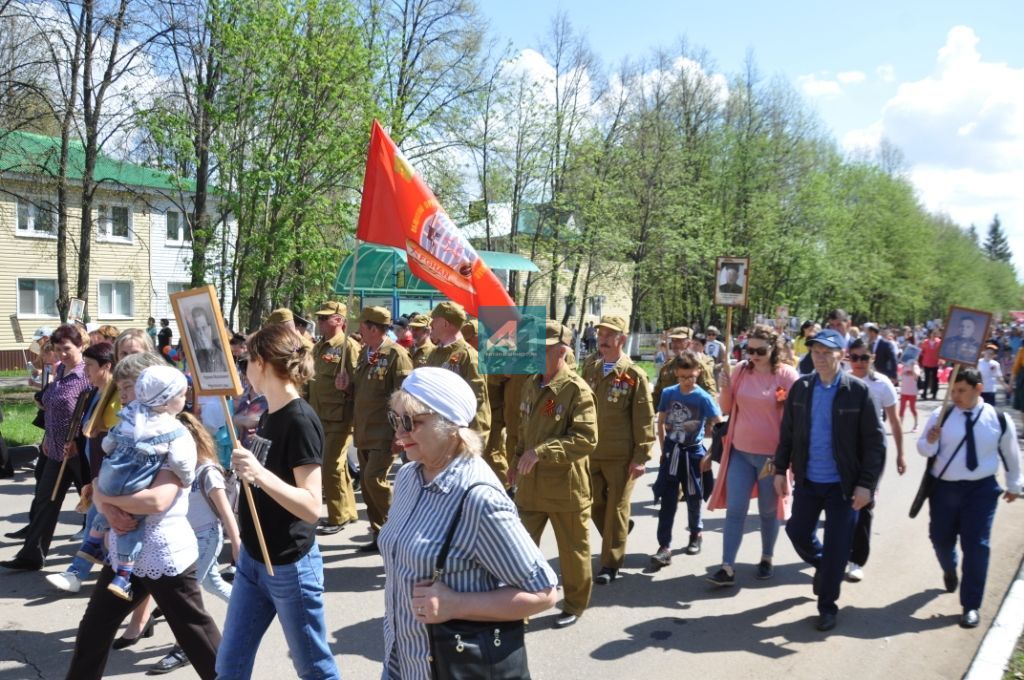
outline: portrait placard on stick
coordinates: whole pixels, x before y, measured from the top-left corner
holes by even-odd
[[[748,302],[749,274],[749,258],[741,257],[717,257],[716,262],[716,268],[714,290],[714,301],[716,305],[746,307]]]
[[[170,296],[183,346],[193,380],[195,394],[207,396],[239,396],[243,391],[229,348],[229,340],[217,300],[213,285],[175,293]]]
[[[948,310],[942,340],[939,350],[939,359],[965,365],[976,366],[985,341],[988,337],[992,320],[992,313],[953,305]]]
[[[68,320],[78,321],[82,321],[84,316],[85,308],[85,301],[80,299],[75,298],[70,300],[70,303],[68,315]]]

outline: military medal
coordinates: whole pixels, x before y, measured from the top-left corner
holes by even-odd
[[[548,399],[544,405],[544,414],[549,417],[554,417],[556,413],[556,405],[554,399]]]
[[[560,420],[565,408],[563,404],[558,404],[555,410],[555,421]]]

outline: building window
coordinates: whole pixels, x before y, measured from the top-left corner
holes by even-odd
[[[168,282],[167,287],[168,299],[170,295],[190,289],[190,286],[188,282]]]
[[[99,288],[98,316],[108,318],[112,317],[133,318],[132,305],[132,283],[128,281],[99,281]]]
[[[18,278],[18,316],[30,316],[57,317],[56,301],[57,293],[57,285],[54,279],[24,279]]]
[[[101,205],[99,209],[97,232],[99,237],[111,240],[131,241],[131,212],[130,207]]]
[[[56,236],[57,226],[57,213],[56,208],[50,201],[35,201],[21,198],[17,203],[17,214],[18,218],[17,229],[17,235],[26,235],[52,237]]]
[[[600,295],[589,298],[590,314],[597,317],[601,317],[603,314],[603,306],[606,300],[606,296]]]
[[[188,243],[192,241],[192,235],[189,223],[185,215],[179,211],[171,210],[166,210],[166,238],[167,242],[176,244],[183,243]]]

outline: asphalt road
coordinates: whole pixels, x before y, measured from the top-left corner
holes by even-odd
[[[896,475],[893,444],[877,506],[872,554],[862,583],[843,585],[838,627],[826,635],[815,630],[816,607],[811,591],[811,570],[797,558],[783,530],[776,549],[776,576],[768,582],[752,578],[760,550],[757,518],[750,516],[739,558],[737,587],[713,590],[703,579],[720,565],[724,510],[707,514],[703,554],[694,557],[679,553],[678,547],[685,544],[685,506],[681,504],[676,531],[677,554],[669,568],[647,574],[648,555],[656,550],[656,512],[648,486],[655,476],[653,468],[636,488],[633,507],[636,527],[630,538],[624,576],[609,586],[595,586],[591,607],[575,626],[562,630],[551,629],[555,609],[532,619],[527,640],[533,675],[537,679],[698,677],[702,680],[836,678],[961,678],[967,669],[1024,556],[1024,503],[1000,504],[993,533],[992,556],[981,627],[972,631],[959,628],[959,597],[944,593],[941,573],[927,539],[927,511],[913,521],[906,514],[925,463],[914,448],[916,433],[905,436],[910,469],[904,477]],[[71,511],[77,499],[72,493],[68,498],[48,565],[44,573],[0,573],[0,680],[64,678],[75,634],[91,585],[75,597],[55,592],[42,577],[65,566],[78,545],[69,540],[81,520]],[[324,555],[330,642],[345,678],[379,678],[382,658],[383,573],[379,557],[359,555],[355,550],[368,540],[364,521],[320,541]],[[173,639],[166,624],[160,624],[154,636],[126,650],[111,652],[107,677],[137,678],[169,648]],[[15,479],[0,481],[0,534],[25,523],[33,484],[31,471],[20,470]],[[254,678],[295,678],[279,625],[274,623],[260,646]],[[205,602],[216,620],[223,621],[226,605],[209,596]],[[0,560],[14,556],[16,542],[0,538]],[[553,537],[549,530],[542,546],[558,570]],[[921,403],[921,424],[936,402]],[[195,677],[193,670],[178,670],[172,677]],[[592,531],[592,551],[597,552],[597,533]]]

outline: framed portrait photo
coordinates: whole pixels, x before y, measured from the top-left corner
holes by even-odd
[[[85,301],[80,299],[75,298],[70,300],[70,303],[68,315],[68,320],[73,320],[82,321],[84,317],[85,307]]]
[[[714,301],[715,305],[744,307],[748,305],[749,273],[749,258],[743,257],[717,257],[716,262],[716,267],[714,287]]]
[[[948,311],[939,352],[939,359],[970,366],[977,365],[981,351],[989,335],[992,319],[992,313],[963,307],[951,306]]]
[[[222,396],[238,396],[243,392],[235,365],[230,353],[229,340],[214,289],[212,285],[171,294],[170,298],[179,330],[179,335],[192,376],[194,390],[197,395]]]

